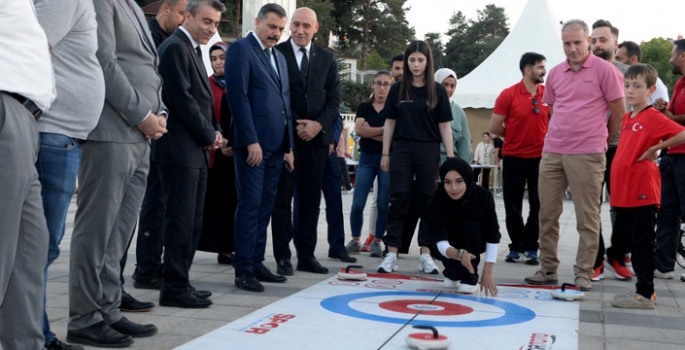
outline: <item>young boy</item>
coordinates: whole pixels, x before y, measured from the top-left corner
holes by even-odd
[[[645,64],[637,64],[629,68],[625,75],[625,93],[627,101],[633,110],[623,117],[621,135],[611,171],[611,204],[617,211],[617,224],[632,255],[632,263],[637,277],[636,292],[615,296],[611,304],[615,307],[643,309],[653,309],[656,296],[653,283],[655,264],[655,215],[660,205],[661,193],[661,179],[659,170],[656,164],[657,151],[680,144],[685,142],[685,129],[649,105],[649,97],[654,93],[658,73],[652,66]]]

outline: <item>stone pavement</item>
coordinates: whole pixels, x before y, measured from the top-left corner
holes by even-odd
[[[212,291],[214,305],[206,309],[185,309],[156,306],[152,311],[144,313],[125,313],[126,317],[135,322],[156,324],[160,332],[153,337],[136,339],[131,349],[171,349],[244,316],[262,307],[313,285],[329,277],[344,263],[327,259],[326,227],[324,211],[322,205],[317,256],[320,262],[333,273],[326,275],[297,272],[284,284],[265,284],[266,292],[252,293],[239,290],[233,284],[234,276],[233,267],[216,264],[216,254],[197,252],[190,274],[191,282],[196,288]],[[685,283],[677,279],[685,270],[676,265],[674,280],[655,279],[655,286],[658,297],[658,305],[655,310],[630,310],[613,308],[610,303],[614,295],[634,290],[634,280],[627,282],[612,279],[610,271],[604,281],[596,283],[580,304],[579,349],[598,349],[625,350],[640,349],[681,350],[685,341]],[[67,219],[67,231],[61,245],[62,253],[49,270],[47,306],[53,332],[62,340],[66,339],[68,312],[69,247],[76,207],[74,198]],[[561,263],[559,271],[560,283],[573,281],[573,266],[577,244],[576,222],[572,202],[566,200],[560,221],[561,233],[559,252]],[[523,264],[504,263],[509,241],[504,224],[504,209],[501,197],[496,197],[497,211],[503,237],[499,247],[498,262],[493,272],[497,283],[522,283],[524,277],[536,271],[536,267]],[[135,238],[129,251],[129,262],[124,273],[126,277],[126,291],[138,299],[158,303],[159,291],[134,289],[130,278],[135,266]],[[408,255],[400,257],[398,274],[416,274],[419,250],[414,243]],[[364,253],[355,256],[368,271],[375,271],[381,260]],[[343,195],[347,241],[349,237],[349,211],[352,195]],[[605,202],[602,208],[603,232],[611,232],[608,206]],[[276,265],[268,241],[266,265],[275,271]],[[240,344],[226,344],[225,349],[242,349]],[[363,233],[365,237],[368,224],[365,223]],[[524,204],[524,213],[528,210]]]

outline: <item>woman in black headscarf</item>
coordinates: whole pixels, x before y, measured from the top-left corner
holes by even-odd
[[[472,169],[466,161],[458,158],[448,158],[440,168],[441,183],[427,205],[425,221],[428,237],[440,253],[438,257],[444,265],[445,283],[447,287],[456,288],[463,293],[475,293],[478,289],[478,266],[481,254],[486,252],[485,265],[480,283],[480,290],[494,296],[498,295],[492,272],[497,256],[497,247],[501,237],[493,197],[490,192],[474,183]]]

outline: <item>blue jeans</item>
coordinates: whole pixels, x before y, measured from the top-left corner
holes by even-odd
[[[386,216],[389,205],[389,200],[390,180],[389,173],[382,170],[380,165],[382,154],[373,154],[364,152],[360,152],[360,159],[357,168],[355,183],[355,188],[350,216],[350,224],[353,237],[360,237],[363,224],[363,212],[370,190],[373,186],[374,179],[378,176],[378,196],[377,205],[378,215],[376,223],[375,238],[382,238],[385,233]]]
[[[70,202],[75,190],[75,185],[81,160],[81,148],[75,140],[65,135],[52,133],[40,133],[39,138],[40,148],[36,163],[36,167],[42,187],[42,200],[50,238],[47,263],[45,267],[44,291],[47,284],[48,268],[60,253],[59,245],[65,233],[65,222]],[[51,333],[47,313],[44,311],[43,332],[46,340],[46,344],[50,344],[55,338]],[[44,293],[44,310],[45,310],[45,295]]]

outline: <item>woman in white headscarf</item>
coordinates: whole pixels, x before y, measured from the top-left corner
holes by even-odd
[[[454,146],[454,154],[458,157],[471,164],[473,158],[470,133],[468,127],[466,115],[463,110],[452,98],[456,89],[457,81],[457,74],[449,68],[443,68],[435,71],[435,81],[440,84],[446,89],[450,102],[453,119],[450,123],[452,130]],[[441,144],[441,164],[446,158],[445,147]]]

